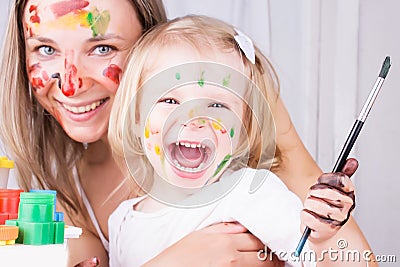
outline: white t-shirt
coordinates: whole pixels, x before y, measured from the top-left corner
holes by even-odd
[[[303,266],[300,262],[292,256],[301,237],[300,226],[300,212],[302,208],[302,204],[298,197],[288,189],[280,179],[270,171],[246,168],[224,176],[218,181],[196,195],[202,196],[213,194],[217,196],[226,195],[211,203],[194,208],[168,207],[156,212],[146,213],[134,210],[133,206],[146,197],[132,199],[122,202],[109,218],[110,260],[110,266],[114,267],[127,266],[140,266],[151,259],[176,242],[191,232],[216,223],[237,221],[247,228],[250,232],[256,236],[274,252],[289,264],[295,266]],[[266,178],[254,192],[249,192],[254,176]],[[304,250],[309,250],[307,242]],[[194,195],[188,198],[195,198],[199,196]]]

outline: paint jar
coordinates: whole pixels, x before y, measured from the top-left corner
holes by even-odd
[[[23,190],[15,189],[0,189],[0,225],[5,223],[6,220],[15,219],[19,218],[18,217],[18,213],[20,198],[20,193],[24,191]]]
[[[13,168],[14,168],[14,161],[10,160],[5,156],[1,156],[0,159],[0,188],[7,188],[9,173],[10,169]]]
[[[7,220],[5,225],[13,225],[19,227],[19,235],[16,243],[28,245],[37,245],[60,244],[64,244],[64,229],[65,225],[63,221],[54,221],[55,199],[55,192],[52,191],[48,193],[42,192],[24,192],[20,194],[20,201],[18,215],[18,220]]]

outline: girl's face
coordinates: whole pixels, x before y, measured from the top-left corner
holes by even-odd
[[[245,104],[243,100],[244,94],[244,89],[233,91],[230,83],[238,85],[235,72],[230,68],[225,67],[217,68],[211,63],[198,63],[187,65],[181,65],[186,62],[209,61],[221,63],[237,69],[241,68],[241,59],[235,52],[229,53],[222,53],[217,50],[210,52],[211,57],[199,56],[192,48],[182,45],[172,48],[180,53],[173,53],[167,48],[161,50],[154,58],[156,62],[148,63],[151,69],[150,73],[155,74],[142,88],[143,94],[140,100],[141,105],[140,114],[141,124],[144,130],[141,137],[146,154],[156,173],[162,178],[175,186],[186,188],[198,188],[217,180],[229,164],[231,157],[236,149],[240,134],[243,132],[242,121]],[[173,67],[171,73],[161,72],[169,66],[179,66],[177,72]],[[216,83],[210,80],[211,76],[215,79]],[[175,83],[182,85],[176,87]]]
[[[54,116],[70,137],[78,142],[94,142],[105,136],[108,128],[108,122],[111,108],[129,50],[142,34],[142,28],[134,9],[127,0],[71,0],[67,1],[51,0],[32,0],[27,2],[23,17],[26,53],[26,66],[33,94],[43,107]]]

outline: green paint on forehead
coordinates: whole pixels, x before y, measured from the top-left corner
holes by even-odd
[[[218,164],[217,168],[212,177],[215,177],[223,168],[228,162],[231,158],[233,156],[229,154],[225,156],[223,160],[222,160],[220,164]]]
[[[92,31],[93,38],[99,35],[103,35],[106,33],[110,20],[110,15],[109,11],[102,11],[101,14],[97,8],[94,9],[94,10],[88,13],[87,17],[87,21]]]
[[[201,87],[205,86],[204,85],[204,81],[205,83],[204,78],[204,71],[202,71],[200,77],[200,79],[198,81],[198,85]]]
[[[176,73],[175,76],[176,80],[180,80],[181,78],[181,77],[180,73]]]
[[[229,73],[229,75],[223,78],[222,85],[226,87],[229,86],[231,76]]]

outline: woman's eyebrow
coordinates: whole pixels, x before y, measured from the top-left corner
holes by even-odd
[[[55,41],[51,39],[46,37],[34,36],[32,37],[28,37],[27,40],[36,40],[43,43],[50,43],[54,44],[55,42]]]
[[[114,39],[124,40],[125,39],[120,36],[121,35],[111,34],[107,34],[105,35],[98,35],[94,37],[88,39],[87,42],[92,43],[90,42],[95,42],[107,40]]]

